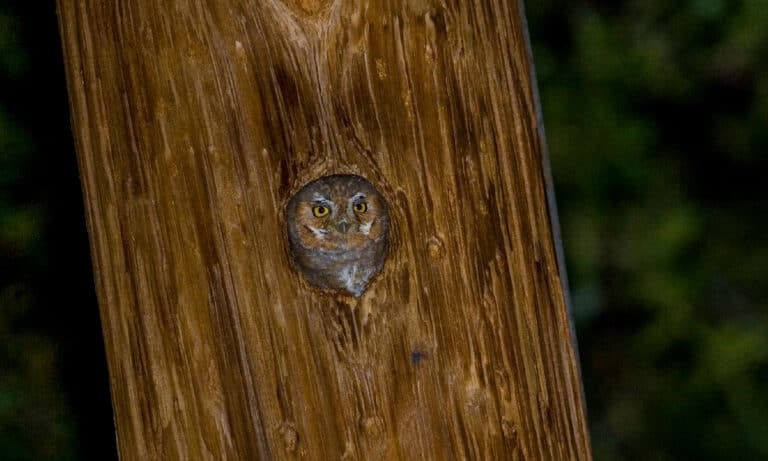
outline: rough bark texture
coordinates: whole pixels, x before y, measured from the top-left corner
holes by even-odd
[[[535,98],[522,16],[517,1],[498,0],[300,0],[134,1],[58,0],[74,126],[110,373],[119,449],[122,459],[500,459],[557,460],[590,458],[579,377],[548,210]],[[384,270],[361,300],[324,293],[309,286],[289,263],[283,212],[289,196],[308,180],[329,173],[355,173],[372,180],[390,203],[393,243]]]

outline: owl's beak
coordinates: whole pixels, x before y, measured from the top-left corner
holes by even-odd
[[[346,220],[342,220],[336,224],[336,229],[339,233],[344,234],[345,234],[349,231],[350,227],[350,225]]]

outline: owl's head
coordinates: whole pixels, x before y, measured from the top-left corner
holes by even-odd
[[[360,249],[383,238],[387,230],[388,222],[388,212],[386,202],[370,182],[356,175],[332,175],[319,178],[307,184],[292,198],[288,206],[287,213],[289,231],[292,240],[307,249],[316,249],[332,251],[347,251]]]

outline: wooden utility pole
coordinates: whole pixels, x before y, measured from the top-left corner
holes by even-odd
[[[544,156],[523,17],[517,1],[489,0],[204,0],[132,1],[58,0],[80,170],[109,367],[119,451],[123,460],[254,459],[466,459],[587,460],[590,454],[579,375],[552,228],[543,162]],[[284,210],[290,196],[309,180],[332,173],[353,173],[370,179],[390,205],[391,243],[385,268],[361,298],[330,294],[310,286],[289,261]]]

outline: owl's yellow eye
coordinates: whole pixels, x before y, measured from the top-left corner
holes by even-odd
[[[330,210],[328,207],[324,206],[313,206],[312,211],[314,216],[319,218],[327,216],[329,214]]]
[[[354,205],[354,211],[358,213],[365,213],[367,210],[367,204],[364,202],[359,202]]]

